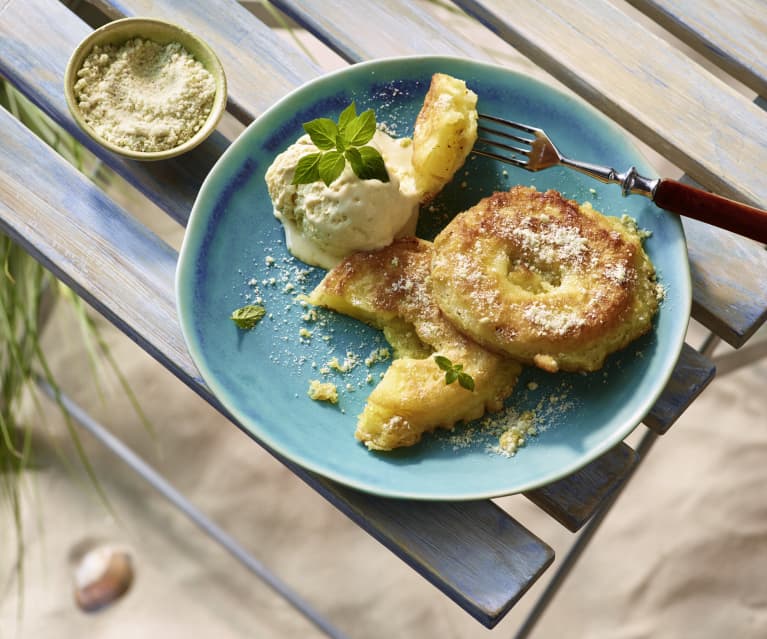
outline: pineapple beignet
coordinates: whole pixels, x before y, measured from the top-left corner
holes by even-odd
[[[491,349],[550,371],[595,371],[603,365],[606,355],[623,348],[650,329],[662,295],[656,282],[654,267],[644,250],[637,228],[619,219],[600,214],[588,204],[581,205],[552,190],[542,193],[531,187],[518,186],[486,198],[453,219],[435,239],[432,266],[432,285],[437,304],[460,331]]]
[[[424,103],[417,117],[414,129],[412,162],[416,186],[421,195],[421,202],[428,202],[451,180],[458,169],[463,165],[477,138],[477,95],[467,87],[464,81],[445,74],[437,73],[432,76],[430,87],[424,99]]]
[[[424,433],[440,428],[451,429],[457,422],[477,419],[487,411],[498,411],[515,386],[521,367],[514,361],[490,352],[456,330],[439,309],[432,296],[430,276],[432,244],[416,238],[404,238],[379,251],[357,253],[348,257],[326,275],[309,297],[310,302],[356,318],[382,330],[394,349],[395,359],[371,394],[358,421],[355,437],[372,450],[389,450],[418,443]],[[474,391],[469,390],[456,383],[447,384],[445,375],[434,359],[438,354],[463,365],[463,370],[474,379]]]

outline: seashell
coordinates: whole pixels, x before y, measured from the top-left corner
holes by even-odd
[[[130,588],[134,577],[133,559],[127,548],[111,544],[101,544],[80,552],[78,557],[74,558],[74,593],[75,601],[80,609],[86,612],[95,612],[110,605],[125,595]]]

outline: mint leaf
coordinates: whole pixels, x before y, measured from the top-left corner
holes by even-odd
[[[322,154],[318,152],[309,154],[300,158],[297,164],[292,183],[293,185],[314,183],[320,179],[319,164]]]
[[[335,122],[328,118],[319,118],[303,124],[303,128],[309,135],[314,145],[325,152],[336,148],[336,140],[339,133],[338,128]]]
[[[343,154],[338,151],[328,151],[323,153],[319,161],[319,175],[323,182],[328,186],[340,176],[343,171],[345,164],[345,159]]]
[[[355,171],[356,175],[361,179],[365,180],[372,179],[377,179],[386,184],[390,179],[383,158],[378,150],[369,146],[364,146],[359,148],[359,152],[362,160],[362,168],[359,172]]]
[[[458,381],[460,386],[468,390],[473,391],[475,387],[473,378],[468,374],[460,371],[457,375]]]
[[[454,364],[447,358],[443,356],[435,355],[434,359],[439,368],[445,372],[445,384],[448,385],[457,381],[461,387],[470,391],[474,392],[475,384],[473,378],[467,373],[463,372],[463,364]]]
[[[241,330],[251,330],[264,316],[266,311],[264,307],[259,305],[248,305],[233,311],[230,317]]]
[[[355,174],[359,177],[360,173],[364,171],[364,166],[363,162],[362,157],[358,148],[354,147],[350,147],[344,151],[344,156],[349,162]]]
[[[354,100],[350,105],[343,110],[339,117],[338,126],[339,133],[343,136],[346,129],[350,122],[356,118],[356,106]]]
[[[376,127],[375,115],[372,109],[369,109],[353,119],[344,126],[342,135],[348,146],[361,146],[367,144],[373,137],[375,133]]]

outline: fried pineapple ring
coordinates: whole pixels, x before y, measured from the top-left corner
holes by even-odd
[[[418,443],[424,433],[439,428],[451,428],[458,422],[480,418],[487,410],[498,411],[513,389],[521,368],[516,362],[489,352],[457,331],[445,318],[432,298],[429,274],[432,250],[431,243],[415,238],[404,238],[379,251],[354,253],[328,273],[308,299],[314,304],[330,308],[382,329],[395,350],[395,358],[383,378],[372,392],[358,421],[355,436],[370,449],[389,450]],[[474,380],[474,392],[455,383],[446,384],[445,374],[436,363],[433,355],[443,355],[463,368]]]
[[[587,204],[579,205],[554,191],[542,193],[531,187],[514,187],[508,192],[496,193],[458,216],[435,238],[432,266],[432,282],[435,299],[444,313],[462,332],[491,349],[548,371],[594,371],[601,367],[607,355],[622,348],[649,330],[660,300],[653,266],[643,249],[637,231],[617,218],[603,216]]]
[[[451,180],[458,169],[463,165],[477,138],[477,95],[467,87],[464,81],[445,74],[437,73],[432,76],[429,90],[424,99],[424,103],[416,119],[413,137],[413,154],[412,159],[416,185],[420,193],[422,202],[428,202]]]

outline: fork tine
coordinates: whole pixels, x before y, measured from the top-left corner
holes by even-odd
[[[528,155],[531,151],[531,149],[527,149],[507,144],[503,142],[486,138],[478,138],[477,141],[486,145],[499,148],[503,150],[522,155]],[[521,140],[525,143],[529,141]]]
[[[480,132],[489,134],[497,136],[502,138],[511,140],[525,144],[532,145],[533,140],[519,136],[503,131],[488,127],[480,126],[476,129]]]
[[[541,129],[499,117],[486,114],[478,113],[478,118],[484,120],[494,122],[508,127],[517,129],[534,135],[542,130]]]
[[[499,161],[500,162],[513,165],[522,168],[528,168],[528,162],[514,157],[504,156],[479,149],[475,146],[472,150],[473,154]],[[476,142],[486,142],[480,139]]]
[[[477,114],[481,120],[497,124],[511,130],[504,130],[500,127],[486,126],[481,122],[478,127],[478,132],[486,136],[480,137],[476,142],[518,155],[528,156],[531,151],[534,140],[512,133],[514,129],[535,135],[535,130],[531,127],[495,116],[483,114]],[[517,166],[526,166],[528,162],[512,158]],[[507,140],[524,144],[526,148],[506,143]],[[493,154],[495,158],[504,161],[510,160],[505,156]],[[484,155],[488,156],[489,152]]]

